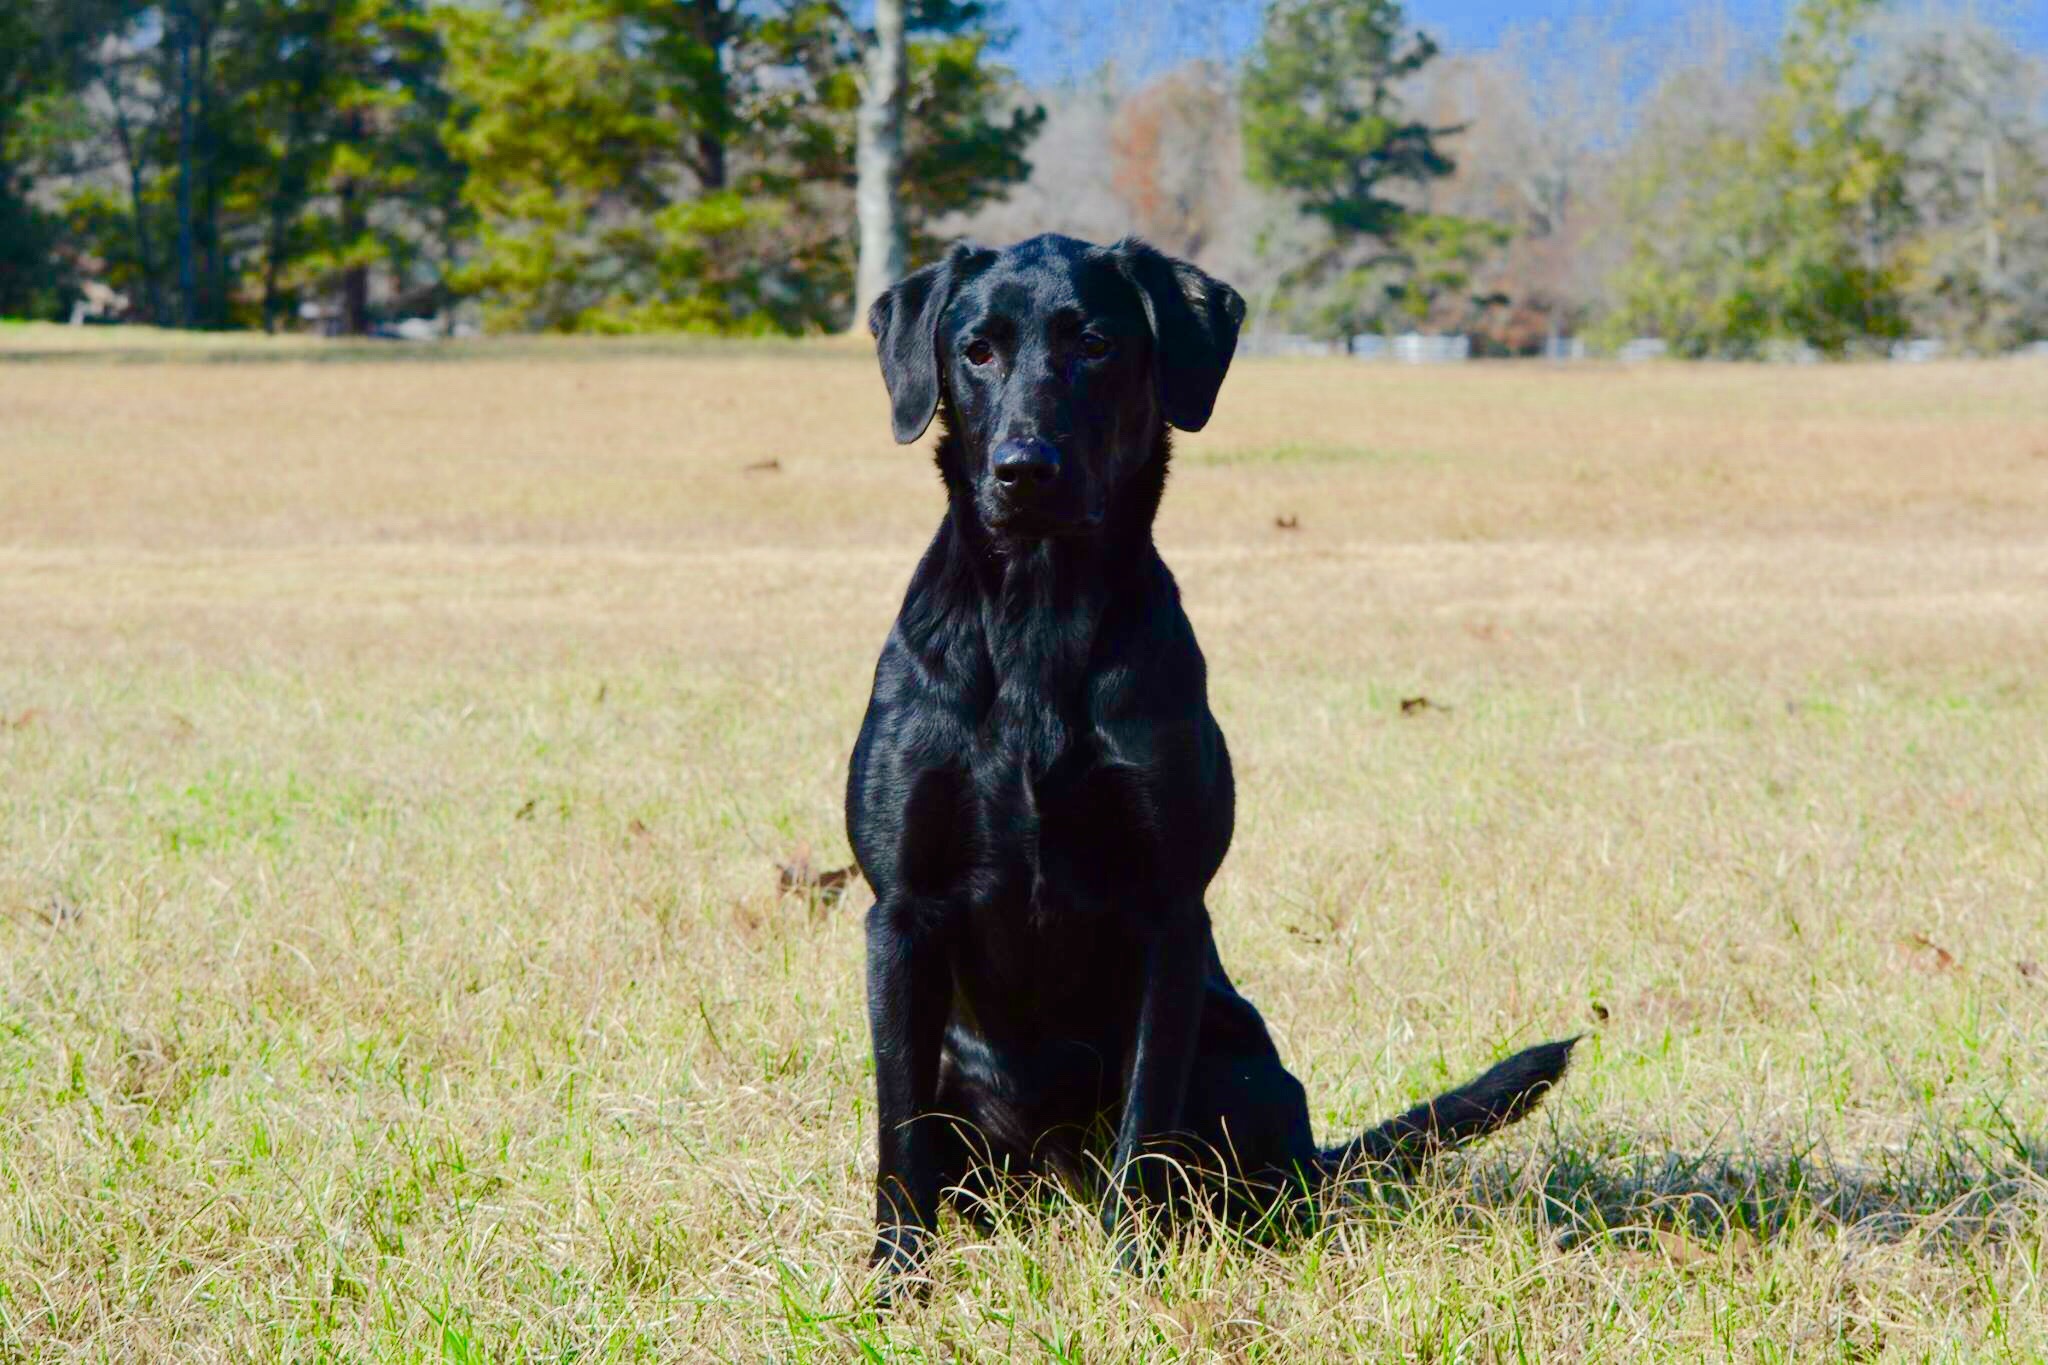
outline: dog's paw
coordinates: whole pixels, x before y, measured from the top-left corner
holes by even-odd
[[[1155,1229],[1133,1211],[1127,1208],[1118,1217],[1105,1210],[1104,1229],[1108,1239],[1116,1272],[1141,1280],[1149,1279],[1158,1267],[1162,1249]]]
[[[882,1229],[868,1262],[873,1285],[872,1298],[876,1307],[884,1309],[924,1298],[930,1291],[931,1283],[924,1270],[933,1234],[921,1228],[901,1226]]]

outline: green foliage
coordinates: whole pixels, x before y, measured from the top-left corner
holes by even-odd
[[[1324,229],[1324,242],[1284,277],[1295,301],[1313,297],[1315,326],[1334,335],[1429,323],[1458,327],[1494,300],[1473,297],[1474,276],[1511,235],[1496,223],[1419,211],[1412,203],[1430,183],[1450,175],[1456,167],[1440,143],[1459,130],[1431,126],[1406,110],[1398,86],[1427,66],[1439,50],[1427,36],[1409,31],[1397,0],[1280,0],[1267,9],[1264,32],[1245,74],[1242,97],[1248,173],[1254,182],[1286,193]]]
[[[127,297],[129,318],[203,328],[290,327],[313,315],[347,331],[473,299],[493,330],[799,333],[842,326],[853,293],[856,129],[868,35],[851,0],[0,0],[0,313],[57,316],[96,282]],[[1451,128],[1421,116],[1411,92],[1438,54],[1394,0],[1271,0],[1238,93],[1246,174],[1299,209],[1269,230],[1271,302],[1324,333],[1484,327],[1506,300],[1492,287],[1542,258],[1521,315],[1565,278],[1591,308],[1590,277],[1607,279],[1608,336],[1656,333],[1680,355],[1757,355],[1796,341],[1837,355],[1915,330],[1963,349],[2002,350],[2048,334],[2048,169],[2035,70],[2011,38],[1976,20],[1871,23],[1886,0],[1801,0],[1769,67],[1744,90],[1666,79],[1646,118],[1604,120],[1571,103],[1544,128],[1471,146],[1454,180]],[[1031,173],[1027,153],[1045,118],[996,59],[995,5],[974,0],[910,0],[901,210],[913,258],[933,255],[939,222],[987,204]],[[1481,126],[1518,127],[1529,106],[1489,95],[1482,60],[1449,91]],[[1510,256],[1507,228],[1490,217],[1546,223]],[[1558,231],[1550,200],[1570,184],[1571,232]],[[1533,220],[1515,206],[1533,193],[1545,205]],[[1580,136],[1569,123],[1621,132]]]
[[[261,153],[245,162],[226,189],[227,210],[261,227],[261,316],[272,327],[305,296],[330,289],[336,280],[376,264],[389,264],[401,288],[410,278],[433,275],[432,261],[449,253],[444,234],[460,222],[460,168],[439,141],[439,125],[448,104],[438,84],[445,59],[440,37],[422,0],[328,0],[315,4],[268,2],[255,13],[244,67],[229,76],[240,97],[235,121],[259,138]]]
[[[1347,336],[1370,331],[1435,329],[1450,332],[1463,331],[1476,324],[1487,311],[1507,302],[1501,294],[1478,289],[1477,280],[1484,268],[1512,238],[1512,231],[1501,224],[1458,216],[1408,212],[1392,230],[1391,248],[1334,278],[1323,291],[1324,302],[1315,316],[1316,325],[1330,335]]]
[[[1512,231],[1503,225],[1484,220],[1437,214],[1415,213],[1404,219],[1397,242],[1408,269],[1390,291],[1394,311],[1418,326],[1431,323],[1460,331],[1481,313],[1506,301],[1501,295],[1476,291],[1475,282],[1483,267],[1512,239]]]
[[[129,298],[135,316],[200,327],[287,326],[309,302],[352,332],[387,314],[435,313],[460,292],[476,294],[494,328],[530,330],[804,331],[843,316],[850,287],[854,123],[864,36],[841,3],[807,0],[0,0],[0,310],[49,313],[60,306],[60,263],[77,262]],[[987,5],[929,0],[913,6],[907,173],[911,230],[1000,193],[1030,170],[1023,153],[1044,115],[1014,106],[1010,76],[991,62]],[[40,160],[68,165],[59,215],[35,207],[27,167]]]
[[[856,129],[864,35],[844,21],[842,6],[822,0],[797,0],[763,30],[773,61],[803,70],[807,79],[770,104],[764,122],[771,134],[752,149],[761,160],[764,185],[794,201],[784,248],[805,263],[809,290],[800,327],[842,326],[851,305]],[[994,36],[984,27],[986,5],[928,3],[910,6],[903,169],[898,193],[913,258],[931,256],[938,247],[930,226],[946,214],[969,211],[999,196],[1031,172],[1024,152],[1043,124],[1044,109],[1012,100],[1010,74],[989,59]]]
[[[1445,132],[1408,117],[1394,87],[1426,66],[1439,50],[1425,35],[1404,35],[1405,18],[1397,0],[1278,0],[1267,9],[1264,32],[1243,78],[1244,131],[1250,176],[1257,183],[1298,195],[1304,211],[1324,221],[1339,238],[1392,238],[1407,211],[1403,203],[1382,192],[1382,186],[1420,185],[1449,174],[1454,165],[1436,143]]]
[[[68,235],[145,317],[200,326],[280,326],[308,297],[363,296],[362,279],[374,265],[388,269],[395,293],[432,283],[460,225],[459,170],[439,141],[441,44],[423,0],[187,0],[132,8],[107,33],[107,51],[94,64],[96,134],[125,183],[123,194],[87,179],[67,199]],[[370,321],[360,305],[349,320],[358,329]]]
[[[1901,154],[1878,134],[1869,99],[1851,88],[1857,38],[1879,0],[1804,0],[1793,16],[1753,128],[1717,128],[1695,143],[1679,139],[1650,143],[1624,186],[1625,218],[1633,226],[1631,252],[1616,281],[1620,304],[1609,325],[1615,334],[1645,331],[1664,337],[1681,355],[1756,355],[1772,342],[1800,341],[1838,356],[1860,339],[1895,337],[1904,331],[1902,293],[1908,269],[1902,249],[1910,225]]]
[[[703,0],[677,5],[635,0],[520,0],[493,10],[452,7],[443,13],[451,51],[450,81],[461,101],[445,130],[448,142],[470,169],[466,199],[480,220],[476,251],[455,282],[484,299],[491,326],[566,331],[664,329],[797,332],[835,325],[850,295],[854,129],[863,38],[838,4],[807,0],[753,7]],[[987,60],[991,40],[980,5],[926,4],[912,13],[904,210],[915,242],[933,218],[982,203],[1029,172],[1022,152],[1043,121],[1042,110],[1009,108],[1009,76]]]
[[[84,75],[89,46],[108,21],[113,7],[98,0],[0,0],[0,314],[45,317],[58,315],[72,289],[73,261],[65,259],[63,221],[36,204],[32,197],[37,169],[60,156],[64,145],[75,138],[82,112],[72,97]]]
[[[501,330],[623,330],[639,323],[697,329],[725,327],[750,310],[759,293],[743,250],[720,251],[754,225],[760,207],[725,186],[725,141],[734,129],[723,58],[726,14],[715,7],[645,5],[636,0],[528,0],[497,8],[449,7],[440,15],[450,48],[449,81],[457,99],[443,135],[470,172],[463,196],[480,225],[474,252],[455,277],[456,288],[484,299],[488,325]]]

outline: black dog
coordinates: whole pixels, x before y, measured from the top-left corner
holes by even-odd
[[[1233,778],[1223,737],[1207,705],[1204,660],[1151,533],[1169,462],[1169,426],[1198,431],[1207,421],[1234,350],[1245,304],[1233,289],[1134,240],[1108,248],[1045,235],[1001,252],[962,245],[883,294],[870,313],[900,444],[920,438],[936,411],[943,427],[936,455],[950,502],[885,646],[849,772],[847,814],[852,848],[877,898],[867,920],[868,996],[878,1087],[877,1263],[893,1279],[921,1262],[946,1190],[969,1205],[993,1173],[1105,1176],[1103,1222],[1116,1233],[1128,1199],[1205,1198],[1235,1217],[1259,1212],[1367,1162],[1394,1173],[1522,1116],[1565,1071],[1569,1041],[1529,1048],[1458,1089],[1332,1150],[1314,1144],[1302,1087],[1284,1067],[1256,1009],[1234,989],[1219,960],[1203,898],[1233,835]]]

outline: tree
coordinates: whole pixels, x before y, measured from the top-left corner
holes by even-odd
[[[1238,112],[1227,75],[1211,63],[1193,62],[1171,70],[1123,100],[1108,141],[1114,184],[1137,232],[1172,255],[1193,259],[1204,256],[1226,228],[1234,196],[1242,190],[1242,146],[1238,136]]]
[[[1969,13],[1933,12],[1900,17],[1876,34],[1871,75],[1882,136],[1903,157],[1905,190],[1915,227],[1907,261],[1906,309],[1915,329],[1966,350],[1997,351],[2048,335],[2048,130],[2043,120],[2048,73],[2007,37]]]
[[[567,330],[663,328],[797,331],[840,324],[852,304],[856,124],[866,37],[838,2],[799,0],[757,5],[723,0],[513,0],[498,8],[449,10],[450,81],[461,98],[447,135],[470,171],[468,201],[480,217],[477,250],[462,272],[461,285],[483,297],[493,325]],[[991,38],[983,5],[928,0],[906,6],[905,116],[900,187],[903,232],[918,251],[924,227],[939,215],[981,203],[1027,173],[1023,153],[1043,115],[1011,101],[1007,75],[986,59]]]
[[[443,15],[454,104],[444,134],[468,172],[464,197],[480,224],[474,251],[457,276],[457,287],[485,299],[487,323],[501,328],[559,330],[723,327],[749,309],[757,281],[720,242],[749,228],[761,210],[729,185],[728,146],[738,124],[730,78],[749,20],[735,7],[708,0],[668,5],[638,0],[517,0],[496,7],[450,8]]]
[[[344,331],[366,331],[375,308],[432,309],[460,219],[456,167],[439,141],[441,47],[424,0],[169,0],[162,4],[126,3],[93,54],[82,123],[70,141],[71,184],[64,198],[68,237],[108,283],[128,293],[133,311],[154,321],[206,327],[286,325],[304,300],[330,298]]]
[[[250,0],[169,0],[165,3],[109,5],[114,18],[91,58],[86,116],[68,152],[74,174],[63,197],[68,239],[111,285],[128,293],[132,309],[153,322],[189,326],[230,326],[239,265],[235,233],[223,227],[223,185],[259,153],[254,131],[239,122],[226,74],[240,65],[244,23],[255,9]]]
[[[874,31],[869,43],[858,126],[856,207],[860,242],[852,325],[857,331],[863,324],[870,303],[906,272],[906,245],[898,205],[897,181],[901,173],[903,145],[904,68],[906,57],[904,0],[876,0]]]
[[[859,81],[868,40],[838,0],[786,0],[780,14],[764,26],[763,36],[775,69],[801,71],[801,80],[776,82],[776,97],[761,108],[753,154],[762,168],[760,183],[788,204],[775,237],[777,251],[801,268],[792,297],[803,300],[799,327],[830,326],[849,309],[854,267],[846,225],[853,221]],[[944,217],[970,212],[1001,197],[1031,172],[1025,153],[1044,123],[1044,110],[1017,91],[1010,72],[994,62],[993,6],[979,0],[906,0],[905,125],[897,202],[910,259],[927,259],[939,249],[934,226]]]
[[[1901,155],[1880,136],[1870,100],[1852,81],[1859,41],[1878,0],[1801,0],[1761,92],[1753,126],[1726,125],[1683,136],[1649,136],[1638,149],[1624,184],[1625,219],[1632,225],[1630,256],[1615,280],[1619,304],[1610,332],[1654,332],[1683,354],[1755,355],[1774,342],[1799,341],[1836,356],[1858,340],[1892,338],[1904,331],[1902,246],[1910,225]]]
[[[261,272],[260,317],[271,330],[307,296],[331,297],[336,331],[361,335],[371,328],[373,272],[382,270],[390,306],[430,312],[441,300],[440,276],[451,254],[445,238],[460,221],[460,170],[438,137],[448,101],[440,83],[445,54],[424,0],[269,0],[252,8],[225,82],[235,97],[234,122],[256,139],[259,154],[243,159],[227,188],[226,209],[249,238],[250,267]]]
[[[1482,273],[1514,235],[1507,226],[1483,219],[1444,214],[1412,213],[1404,220],[1395,242],[1405,268],[1384,285],[1391,313],[1406,320],[1413,327],[1456,333],[1469,331],[1480,325],[1488,313],[1509,303],[1506,294],[1481,284]]]
[[[494,326],[569,330],[637,328],[798,331],[842,320],[853,299],[860,69],[871,52],[901,50],[881,103],[901,110],[898,167],[868,176],[900,199],[896,225],[879,236],[926,251],[935,219],[986,204],[1029,171],[1023,153],[1044,119],[994,61],[989,6],[977,0],[892,0],[901,32],[879,47],[842,0],[0,0],[0,307],[56,310],[65,260],[128,294],[133,314],[190,327],[283,326],[316,314],[333,330],[364,333],[381,317],[445,309],[457,289],[480,297]],[[875,263],[883,275],[901,272],[901,248]]]
[[[89,0],[0,0],[0,314],[54,315],[64,303],[69,284],[69,264],[63,260],[63,222],[38,204],[33,194],[37,170],[59,154],[81,112],[73,99],[88,78],[91,47],[118,17],[118,7]]]
[[[1432,126],[1409,113],[1399,87],[1429,65],[1439,49],[1426,36],[1408,31],[1402,8],[1393,0],[1276,0],[1266,12],[1264,29],[1243,81],[1244,140],[1253,181],[1294,196],[1300,210],[1325,228],[1324,242],[1292,275],[1295,285],[1335,285],[1319,312],[1324,327],[1347,332],[1386,320],[1417,266],[1408,225],[1429,185],[1450,175],[1455,165],[1439,144],[1458,129]],[[1440,219],[1432,232],[1441,241],[1446,225]],[[1461,246],[1478,240],[1475,234],[1464,234]]]
[[[1451,129],[1432,128],[1406,115],[1396,86],[1423,69],[1439,51],[1426,35],[1406,33],[1404,14],[1396,0],[1277,0],[1267,11],[1264,31],[1244,77],[1245,141],[1253,180],[1298,195],[1303,211],[1323,221],[1341,243],[1367,237],[1389,241],[1408,209],[1385,189],[1421,185],[1450,174],[1453,164],[1437,143]]]
[[[1474,265],[1484,269],[1488,293],[1504,294],[1512,303],[1485,318],[1489,343],[1509,352],[1529,351],[1583,328],[1602,303],[1604,276],[1611,270],[1606,229],[1613,168],[1626,132],[1637,123],[1632,86],[1644,64],[1643,42],[1617,36],[1609,22],[1582,14],[1563,26],[1542,22],[1509,28],[1493,50],[1443,59],[1421,77],[1430,120],[1462,127],[1455,173],[1431,189],[1431,203],[1438,210],[1511,229],[1511,238]]]
[[[161,93],[150,89],[150,44],[137,38],[133,23],[114,23],[99,44],[89,85],[96,105],[103,109],[104,135],[96,138],[89,128],[76,139],[86,149],[96,141],[107,146],[106,160],[114,163],[127,198],[92,189],[74,191],[66,200],[67,236],[95,254],[100,273],[113,289],[128,291],[130,314],[152,322],[168,320],[161,261],[146,195],[150,180],[150,129],[157,119]],[[90,162],[94,154],[85,150],[82,158]]]

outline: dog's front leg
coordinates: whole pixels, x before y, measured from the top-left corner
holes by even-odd
[[[877,1241],[869,1263],[885,1272],[877,1294],[885,1302],[895,1296],[898,1278],[919,1268],[937,1224],[940,1175],[933,1147],[933,1110],[950,992],[950,973],[931,927],[903,903],[884,898],[870,910],[867,921],[868,1002],[877,1082],[878,1162],[876,1185]]]
[[[1134,1268],[1140,1256],[1136,1240],[1123,1225],[1130,1200],[1161,1201],[1169,1191],[1169,1157],[1147,1151],[1178,1131],[1199,1033],[1207,941],[1207,911],[1198,904],[1192,912],[1178,915],[1163,926],[1146,950],[1138,1012],[1128,1064],[1123,1112],[1112,1160],[1110,1191],[1103,1208],[1103,1225],[1118,1242],[1119,1256],[1126,1268]]]

